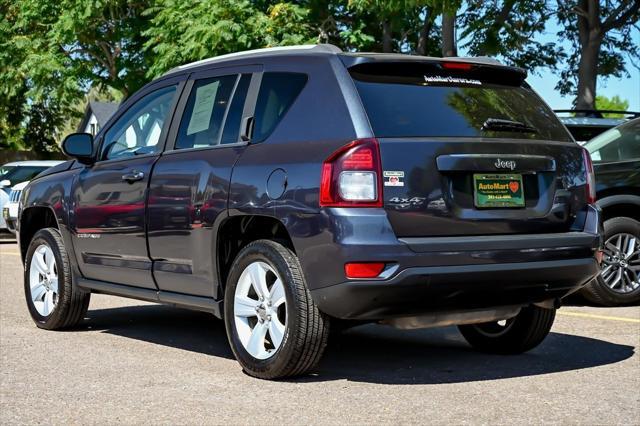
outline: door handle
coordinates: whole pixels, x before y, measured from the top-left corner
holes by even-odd
[[[122,180],[126,181],[130,183],[142,180],[144,177],[144,173],[140,171],[135,171],[135,170],[130,172],[123,175],[122,176]]]

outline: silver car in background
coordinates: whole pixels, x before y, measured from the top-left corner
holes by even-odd
[[[7,224],[3,212],[5,204],[9,202],[9,195],[13,186],[20,183],[29,181],[48,168],[56,166],[64,161],[46,160],[48,161],[21,161],[6,163],[0,167],[0,232],[7,231]]]

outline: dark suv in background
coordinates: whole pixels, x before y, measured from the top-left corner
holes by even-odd
[[[634,118],[640,118],[640,112],[608,110],[575,110],[554,110],[560,120],[567,128],[574,138],[579,144],[583,144],[604,132]]]
[[[605,132],[588,142],[585,147],[590,153],[595,167],[597,204],[601,208],[604,222],[605,240],[604,255],[601,275],[583,289],[583,293],[590,301],[609,306],[638,303],[640,299],[640,117]]]
[[[578,290],[599,272],[600,224],[589,153],[577,145],[552,111],[525,82],[525,71],[483,59],[461,58],[449,59],[342,52],[331,45],[268,49],[219,57],[176,68],[143,88],[126,101],[98,135],[76,134],[65,139],[64,151],[75,159],[34,179],[22,194],[19,239],[25,267],[25,291],[29,310],[37,326],[48,329],[71,327],[84,318],[92,291],[204,310],[224,319],[231,348],[243,368],[252,376],[273,378],[302,374],[315,366],[323,353],[332,321],[381,322],[406,329],[457,324],[465,338],[479,350],[516,354],[537,346],[549,332],[562,297]]]

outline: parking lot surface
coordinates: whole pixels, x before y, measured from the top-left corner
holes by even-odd
[[[475,353],[453,327],[405,332],[378,325],[360,326],[335,337],[315,375],[287,381],[270,382],[254,379],[244,374],[235,362],[225,336],[223,323],[210,315],[109,296],[93,295],[86,321],[75,330],[60,332],[40,331],[32,322],[25,306],[21,263],[16,243],[0,243],[0,424],[33,423],[129,424],[148,423],[181,424],[343,424],[400,423],[473,424],[486,423],[640,424],[640,307],[606,308],[567,306],[560,311],[551,334],[537,349],[519,356],[498,356]]]

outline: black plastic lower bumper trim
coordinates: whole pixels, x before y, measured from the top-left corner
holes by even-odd
[[[594,258],[582,258],[539,262],[488,264],[438,267],[405,268],[387,281],[350,281],[312,291],[312,295],[320,310],[334,317],[346,319],[376,320],[390,317],[405,316],[445,309],[473,309],[495,306],[535,303],[550,299],[561,298],[575,291],[595,277],[600,270]]]

